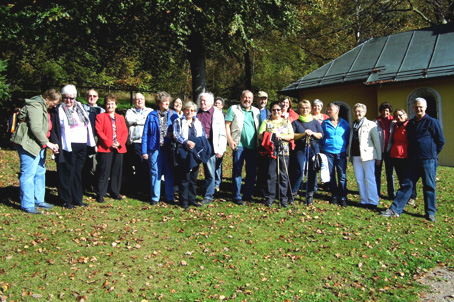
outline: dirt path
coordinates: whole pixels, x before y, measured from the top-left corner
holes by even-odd
[[[422,284],[427,285],[430,287],[426,293],[421,294],[420,301],[429,302],[446,302],[444,301],[454,302],[454,270],[450,270],[444,267],[438,267],[431,271],[418,281],[422,283]]]

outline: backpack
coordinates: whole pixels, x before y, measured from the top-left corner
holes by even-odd
[[[11,134],[15,133],[21,121],[19,116],[21,112],[21,108],[16,108],[14,112],[10,115],[8,122],[7,129],[8,134],[13,135]]]

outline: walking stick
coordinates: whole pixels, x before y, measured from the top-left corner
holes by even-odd
[[[278,202],[278,206],[279,210],[281,208],[280,195],[280,166],[279,162],[280,152],[280,142],[279,140],[276,147],[277,159],[277,183],[278,197],[277,195]]]
[[[293,205],[293,209],[296,210],[296,203],[293,196],[293,192],[291,183],[290,178],[289,172],[288,171],[288,167],[286,162],[285,159],[283,161],[284,163],[285,171],[287,175],[288,182],[288,186],[286,194],[291,196],[290,197],[290,200]],[[284,154],[283,154],[283,158],[284,158]],[[283,153],[283,150],[282,152]],[[290,191],[290,194],[289,193]]]
[[[306,158],[304,170],[303,179],[305,175],[306,181],[306,188],[305,193],[306,200],[305,202],[307,206],[308,190],[308,186],[309,178],[308,180],[309,167],[309,163],[310,157],[309,153],[310,149],[310,135],[309,137],[306,133],[306,137],[305,152]]]

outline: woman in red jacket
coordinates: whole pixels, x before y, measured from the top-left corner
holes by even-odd
[[[106,112],[97,115],[95,125],[98,138],[97,145],[97,159],[98,163],[97,168],[98,177],[97,201],[103,204],[107,191],[109,177],[110,179],[110,189],[113,199],[122,200],[120,193],[122,177],[123,154],[127,152],[126,145],[128,136],[128,132],[124,117],[114,112],[118,104],[117,96],[110,94],[105,97]]]
[[[394,112],[394,120],[395,122],[391,124],[390,130],[390,134],[392,138],[388,146],[386,151],[388,152],[397,175],[400,186],[406,175],[407,155],[408,141],[407,137],[406,126],[408,123],[407,116],[406,112],[402,109],[396,109]],[[416,197],[416,189],[417,188],[413,187],[413,191],[408,204],[415,206],[414,205],[414,201]]]

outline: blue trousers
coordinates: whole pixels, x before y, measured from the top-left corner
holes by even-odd
[[[251,149],[240,147],[238,147],[236,151],[235,149],[232,154],[233,156],[232,180],[233,188],[233,200],[236,201],[242,200],[241,194],[242,170],[244,162],[246,162],[246,176],[244,190],[243,194],[244,200],[251,200],[253,192],[256,175],[257,156],[257,152],[255,149]]]
[[[422,178],[423,186],[423,191],[426,215],[435,215],[436,211],[436,182],[435,180],[438,161],[437,159],[420,160],[414,160],[408,159],[407,171],[406,176],[401,185],[401,187],[398,191],[393,203],[390,208],[399,214],[401,214],[411,195],[414,187],[416,184],[419,178]]]
[[[161,150],[155,150],[148,153],[148,157],[150,170],[150,180],[151,186],[150,191],[151,201],[158,202],[160,198],[161,188],[161,178],[164,174],[165,182],[165,195],[166,201],[174,201],[174,193],[173,168],[173,164],[171,163],[170,156]]]
[[[26,151],[19,145],[16,146],[20,159],[20,168],[21,172],[19,180],[20,180],[20,200],[22,209],[29,209],[44,203],[45,193],[45,177],[46,169],[45,165],[46,149],[42,149],[39,154],[35,157]]]
[[[342,152],[338,154],[326,152],[323,153],[327,156],[330,175],[330,180],[329,189],[333,197],[336,197],[341,199],[345,199],[347,195],[347,179],[346,175],[347,163],[347,157],[346,152]],[[336,174],[337,176],[337,182],[336,179]]]

